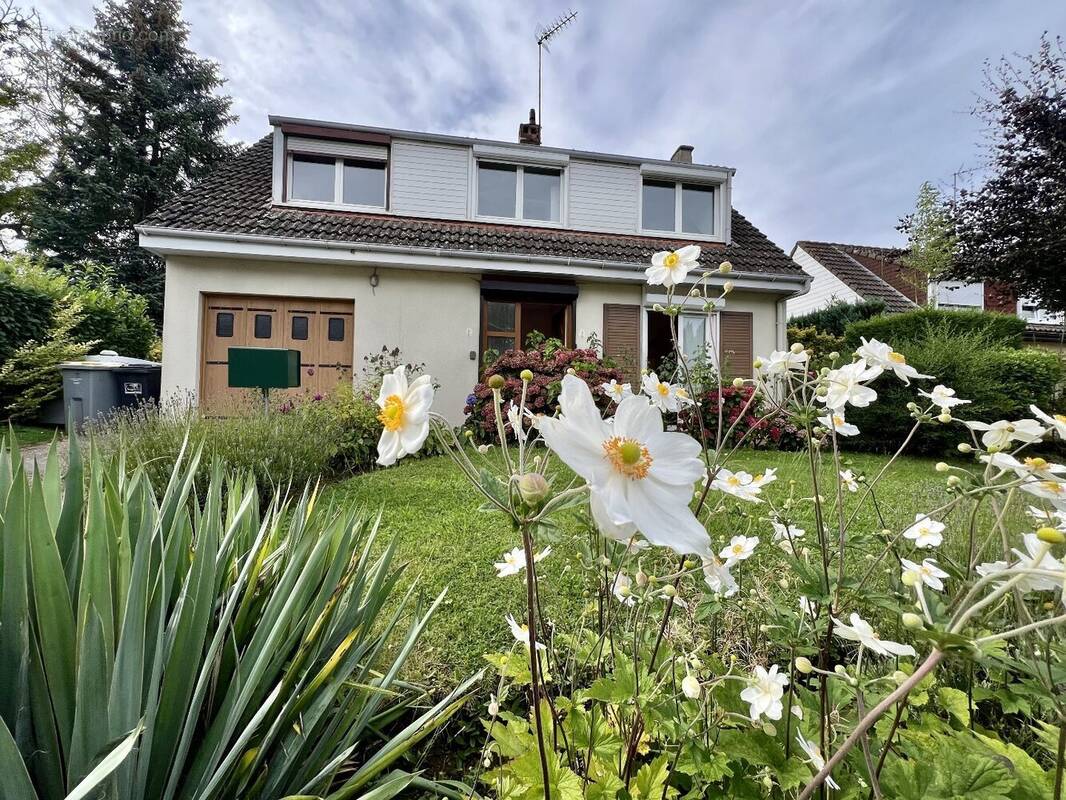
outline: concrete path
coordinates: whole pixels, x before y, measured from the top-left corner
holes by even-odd
[[[33,471],[36,463],[43,471],[51,445],[50,442],[25,446],[20,449],[24,467],[27,472]],[[67,465],[68,443],[67,439],[63,438],[57,444],[57,450],[63,472]]]

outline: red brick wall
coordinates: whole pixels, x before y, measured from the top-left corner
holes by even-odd
[[[1012,288],[1007,285],[985,281],[984,286],[984,310],[1009,314],[1013,315],[1017,313],[1017,297]]]
[[[927,279],[922,273],[899,262],[884,258],[848,251],[852,257],[872,272],[918,305],[924,305],[927,300]]]

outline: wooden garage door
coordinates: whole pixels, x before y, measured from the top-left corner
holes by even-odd
[[[301,386],[298,390],[272,391],[272,398],[293,395],[327,393],[341,382],[352,378],[354,343],[354,307],[352,301],[239,295],[205,295],[202,338],[204,355],[201,373],[201,406],[215,413],[229,413],[248,401],[249,390],[230,389],[227,385],[229,347],[282,347],[301,351]]]

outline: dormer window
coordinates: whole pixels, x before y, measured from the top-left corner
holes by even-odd
[[[715,185],[649,178],[644,178],[642,188],[641,228],[650,231],[711,235],[715,234]]]
[[[387,207],[387,147],[291,137],[288,148],[286,200],[302,204],[370,209],[383,209]]]
[[[561,219],[562,169],[479,161],[477,165],[477,216],[558,223]]]

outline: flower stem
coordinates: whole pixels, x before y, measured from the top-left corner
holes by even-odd
[[[531,538],[528,528],[523,527],[522,534],[526,562],[527,612],[527,622],[529,645],[531,680],[531,690],[537,739],[542,775],[545,800],[551,800],[549,769],[545,746],[540,704],[541,691],[539,669],[539,658],[537,650],[535,611],[536,607],[533,572],[534,556]]]
[[[944,653],[938,649],[933,649],[929,655],[908,679],[901,684],[897,689],[881,701],[868,713],[862,718],[853,731],[825,765],[804,788],[796,800],[808,800],[846,756],[862,737],[892,705],[903,700],[937,665],[943,659]]]

